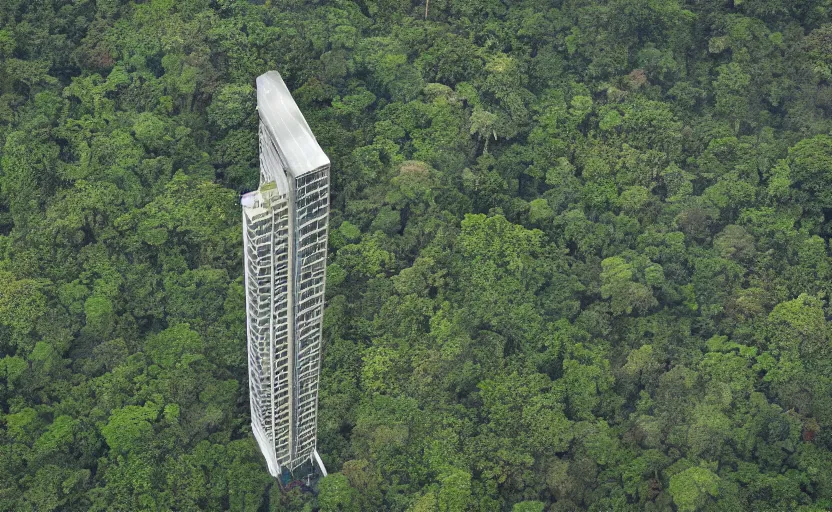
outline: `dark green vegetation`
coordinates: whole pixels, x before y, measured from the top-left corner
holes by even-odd
[[[0,510],[89,510],[556,511],[591,510],[817,511],[832,506],[832,350],[828,320],[832,282],[832,21],[830,0],[526,0],[431,0],[426,18],[422,0],[279,1],[254,6],[241,1],[1,0],[0,13]],[[258,177],[253,78],[270,68],[281,70],[333,164],[334,186],[319,449],[334,475],[321,481],[319,496],[277,492],[249,432],[238,193],[255,187]]]

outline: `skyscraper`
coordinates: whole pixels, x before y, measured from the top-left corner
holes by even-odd
[[[329,197],[329,160],[320,147],[280,75],[274,70],[257,77],[257,101],[260,120],[260,189],[242,196],[247,328],[252,429],[272,475],[277,477],[283,469],[293,470],[310,459],[317,463],[325,476],[326,471],[316,450],[318,385],[321,353],[321,327],[324,303]]]

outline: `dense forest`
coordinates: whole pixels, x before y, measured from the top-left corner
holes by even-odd
[[[513,511],[820,511],[832,508],[832,201],[832,0],[0,0],[0,511]],[[254,78],[269,69],[279,69],[334,167],[318,449],[331,472],[313,491],[280,491],[250,435],[239,195],[258,186],[258,157]]]

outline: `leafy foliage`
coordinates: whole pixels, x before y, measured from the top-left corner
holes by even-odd
[[[404,1],[399,0],[0,1],[0,461],[0,510],[640,511],[817,510],[832,507],[832,343],[830,336],[832,165],[832,13],[828,0]],[[320,395],[319,450],[332,473],[311,492],[278,490],[259,455],[249,427],[239,193],[256,187],[258,168],[254,76],[279,68],[334,166],[324,350]]]

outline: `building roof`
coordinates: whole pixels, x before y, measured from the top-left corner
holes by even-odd
[[[275,71],[269,71],[256,78],[257,88],[257,101],[260,117],[274,138],[281,161],[289,173],[296,178],[302,175],[328,165],[330,161],[317,142],[311,130],[279,73]]]

